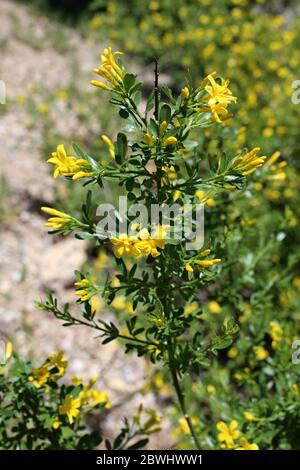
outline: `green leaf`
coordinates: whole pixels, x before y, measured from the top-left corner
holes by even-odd
[[[79,239],[80,240],[84,240],[93,239],[94,237],[94,235],[88,232],[84,231],[83,232],[79,232],[75,234],[75,238]]]
[[[130,89],[135,83],[135,75],[126,73],[123,79],[124,88],[128,93]]]
[[[167,123],[170,121],[171,115],[171,109],[169,105],[165,103],[161,106],[159,114],[159,121],[161,122],[166,121]]]
[[[135,450],[143,448],[149,441],[149,439],[145,438],[146,439],[142,439],[138,441],[134,444],[128,447],[127,450]]]
[[[172,104],[175,104],[176,102],[173,96],[172,91],[169,87],[165,86],[163,86],[162,85],[161,90],[169,99]]]
[[[125,159],[127,152],[128,147],[127,138],[125,134],[123,133],[118,133],[116,145],[116,149],[117,151],[115,157],[116,161],[118,164],[122,164]]]

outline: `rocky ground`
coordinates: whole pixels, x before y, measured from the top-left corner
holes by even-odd
[[[63,34],[67,41],[67,50],[60,51],[58,38],[52,33],[52,25],[46,17],[34,14],[24,6],[7,0],[0,0],[0,40],[1,54],[0,77],[6,84],[7,103],[0,106],[0,175],[4,178],[9,196],[1,202],[7,207],[6,216],[0,223],[0,334],[11,339],[16,350],[38,364],[40,358],[63,348],[69,361],[69,373],[87,378],[96,373],[100,373],[99,386],[110,394],[112,403],[116,405],[108,415],[103,425],[107,436],[112,434],[118,429],[122,415],[131,415],[141,401],[149,408],[158,406],[152,394],[142,395],[147,369],[143,361],[127,356],[113,342],[103,347],[95,338],[93,332],[81,327],[63,328],[56,319],[36,309],[34,301],[44,296],[46,287],[54,290],[61,299],[72,300],[73,290],[68,289],[74,281],[72,272],[86,260],[86,245],[71,238],[57,240],[49,236],[43,225],[45,221],[38,212],[39,202],[50,205],[54,198],[55,186],[50,170],[42,157],[43,134],[38,120],[32,120],[25,107],[21,107],[17,103],[21,96],[26,98],[28,91],[41,85],[54,92],[68,82],[72,73],[73,60],[76,53],[83,76],[98,62],[98,49],[84,42],[77,32],[63,26]],[[82,126],[70,110],[66,110],[68,119],[57,119],[58,133],[65,131],[68,135],[84,133]],[[164,432],[152,440],[152,448],[166,448],[171,446]],[[68,47],[72,53],[68,54]]]

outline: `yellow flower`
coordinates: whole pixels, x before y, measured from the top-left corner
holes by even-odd
[[[44,114],[48,114],[49,110],[48,105],[45,103],[41,103],[38,105],[38,109],[39,113]]]
[[[207,392],[210,394],[215,394],[216,390],[214,386],[210,384],[207,386]]]
[[[164,134],[164,133],[166,130],[168,126],[168,124],[165,120],[161,122],[159,127],[159,131],[160,135]]]
[[[59,428],[60,427],[60,423],[57,417],[56,417],[53,422],[52,425],[53,429],[55,429],[55,430]]]
[[[143,137],[144,142],[149,146],[153,146],[154,142],[153,136],[151,134],[147,133],[145,133]]]
[[[94,407],[100,404],[101,404],[106,408],[111,408],[111,404],[108,396],[107,393],[91,388],[91,384],[89,383],[83,390],[79,395],[80,400],[82,405],[88,405]]]
[[[214,314],[218,314],[221,313],[222,309],[222,308],[217,301],[213,300],[208,303],[208,308],[210,312]]]
[[[281,154],[281,152],[280,151],[276,151],[276,153],[275,151],[267,161],[265,165],[266,167],[270,167],[277,161]]]
[[[169,166],[163,166],[162,169],[166,174],[162,179],[162,181],[161,179],[162,185],[167,184],[168,184],[169,180],[173,180],[176,179],[177,175],[176,171],[173,165]]]
[[[5,347],[5,360],[7,361],[11,358],[13,351],[13,346],[11,342],[9,341],[7,341]]]
[[[66,226],[72,221],[72,217],[69,215],[53,208],[47,207],[41,207],[41,209],[44,213],[54,216],[49,218],[47,223],[45,223],[45,226],[53,229],[56,230],[60,229]]]
[[[265,360],[269,355],[268,351],[262,346],[256,346],[255,348],[254,346],[255,356],[256,354],[256,359],[260,361]]]
[[[95,14],[97,15],[94,15],[92,19],[91,19],[89,23],[89,27],[92,29],[98,29],[102,24],[102,20],[100,15],[99,14]]]
[[[108,151],[112,159],[115,159],[115,148],[113,143],[109,137],[103,134],[101,137],[102,140],[106,145],[108,149]]]
[[[233,169],[234,169],[243,175],[246,176],[250,174],[263,165],[264,162],[267,157],[265,156],[258,157],[257,154],[260,150],[260,149],[261,148],[257,147],[248,152],[243,156],[239,156],[234,160],[233,165]]]
[[[228,88],[229,82],[221,78],[221,84],[218,84],[215,80],[216,73],[214,73],[207,76],[204,82],[208,84],[205,87],[205,89],[208,94],[207,105],[215,121],[220,123],[229,117],[227,109],[228,105],[234,102],[236,102],[237,98],[233,96],[231,90]]]
[[[71,379],[72,384],[75,386],[82,385],[83,382],[81,378],[79,378],[76,376],[72,376]]]
[[[54,375],[59,376],[63,376],[68,365],[68,361],[66,359],[63,351],[59,351],[57,354],[53,353],[52,355],[48,356],[48,368],[55,367],[59,371]]]
[[[299,392],[299,388],[297,384],[295,383],[294,382],[291,386],[291,390],[294,395],[298,396]]]
[[[150,235],[149,231],[145,228],[141,230],[137,236],[129,236],[126,234],[120,234],[117,238],[115,237],[111,238],[111,241],[114,246],[113,250],[116,257],[120,259],[123,255],[127,254],[132,257],[137,259],[140,257],[151,255],[153,257],[158,257],[160,253],[157,248],[163,249],[165,246],[165,240],[163,239],[165,236],[165,230],[162,226],[157,228],[152,238]]]
[[[149,417],[145,423],[144,422],[143,427],[144,429],[146,434],[150,434],[156,432],[158,432],[162,429],[155,427],[154,429],[153,426],[156,426],[161,423],[161,416],[159,416],[155,410],[150,410],[145,412],[149,415]]]
[[[78,287],[75,291],[75,294],[79,296],[81,301],[86,301],[90,299],[94,294],[93,290],[91,291],[88,289],[94,286],[93,285],[91,281],[85,278],[75,282],[74,285]]]
[[[177,138],[174,136],[170,136],[166,138],[164,142],[164,145],[168,146],[171,145],[175,145],[177,142]]]
[[[235,359],[233,358],[237,357],[238,353],[238,349],[236,347],[232,347],[228,350],[227,355],[228,357],[232,359]]]
[[[273,321],[271,322],[270,323],[271,329],[269,333],[272,339],[272,348],[275,349],[278,345],[278,343],[282,340],[283,336],[283,330],[279,324],[277,322]]]
[[[190,272],[194,272],[194,270],[191,264],[190,263],[186,263],[185,267],[186,271]]]
[[[200,267],[205,269],[210,267],[221,262],[221,259],[213,259],[209,260],[199,259],[193,259],[195,258],[191,259],[186,263],[185,268],[187,271],[192,272],[194,271],[193,266],[194,263]],[[210,249],[206,249],[201,252],[198,256],[200,257],[204,257],[208,256],[211,252],[211,250]]]
[[[135,246],[138,241],[138,238],[133,236],[129,236],[126,234],[121,234],[117,237],[113,237],[110,239],[113,245],[114,245],[113,250],[114,254],[116,258],[120,258],[126,254],[134,258],[137,258],[141,256],[141,254],[139,250]]]
[[[257,444],[250,444],[247,439],[241,437],[240,442],[241,447],[236,448],[236,450],[259,450],[259,448]]]
[[[180,94],[182,98],[188,98],[190,93],[188,87],[184,87],[183,89],[182,87]]]
[[[228,427],[223,421],[217,423],[217,428],[219,432],[218,437],[219,442],[225,442],[226,446],[230,448],[234,446],[234,440],[238,439],[240,437],[241,433],[237,428],[238,428],[238,423],[236,420],[232,420]]]
[[[74,180],[85,177],[92,176],[94,172],[85,171],[90,169],[90,165],[88,161],[84,159],[78,159],[74,156],[67,156],[66,151],[63,144],[59,144],[57,148],[56,152],[53,152],[51,158],[47,160],[48,163],[52,163],[55,167],[54,168],[54,178],[57,178],[60,174],[64,176],[71,176]]]
[[[187,422],[185,418],[184,417],[180,417],[178,421],[178,427],[175,428],[172,432],[172,434],[175,438],[183,434],[185,435],[189,435],[190,433],[189,427]],[[194,416],[191,416],[190,418],[192,423],[194,427],[196,427],[200,425],[200,419]]]
[[[80,414],[80,410],[81,402],[80,398],[75,398],[70,394],[68,394],[65,399],[64,403],[63,404],[59,406],[59,413],[62,414],[66,414],[68,418],[69,423],[72,424],[74,420],[74,418],[76,419]]]
[[[145,228],[139,232],[139,237],[141,241],[136,242],[135,247],[138,249],[142,256],[146,256],[150,255],[155,258],[160,255],[158,248],[162,249],[165,248],[165,242],[164,238],[165,234],[163,227],[159,226],[151,238],[149,231]]]
[[[248,411],[244,411],[243,416],[244,414],[244,418],[246,419],[246,421],[252,422],[257,420],[257,419],[252,413]]]
[[[98,80],[92,80],[91,84],[100,88],[107,91],[117,90],[118,91],[122,90],[123,84],[124,73],[117,63],[116,64],[115,56],[123,52],[112,52],[111,46],[104,49],[104,52],[101,56],[101,63],[97,69],[96,67],[93,71],[105,80],[107,82],[103,82]]]
[[[36,388],[39,388],[46,384],[50,375],[50,373],[47,365],[46,364],[42,366],[41,367],[32,369],[32,375],[27,379],[34,384]]]
[[[214,259],[210,260],[195,260],[194,263],[203,268],[208,268],[217,264],[221,262],[221,259]]]
[[[209,206],[215,206],[216,204],[215,200],[214,199],[210,197],[213,193],[213,191],[209,191],[197,190],[195,194],[200,200],[200,201],[202,204],[206,204]]]
[[[98,313],[102,311],[104,302],[101,296],[96,296],[95,294],[90,300],[90,304],[93,312],[97,312]]]

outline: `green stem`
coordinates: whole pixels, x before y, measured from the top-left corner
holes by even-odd
[[[170,340],[168,345],[169,367],[172,378],[173,385],[175,389],[180,407],[182,413],[186,421],[191,435],[194,441],[194,443],[197,449],[200,450],[200,444],[195,430],[192,422],[189,415],[186,407],[184,394],[181,389],[180,384],[178,379],[178,375],[173,351],[173,347]]]

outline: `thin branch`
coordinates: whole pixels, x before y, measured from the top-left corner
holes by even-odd
[[[159,91],[159,73],[158,62],[157,58],[154,58],[155,67],[154,71],[155,75],[154,85],[155,103],[154,115],[156,120],[158,120],[159,114],[159,100],[160,96]]]

